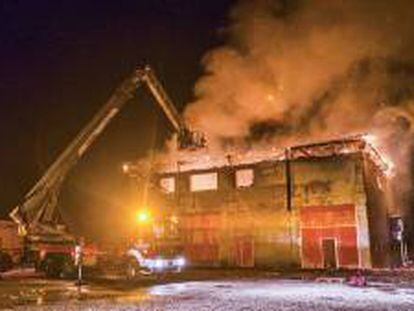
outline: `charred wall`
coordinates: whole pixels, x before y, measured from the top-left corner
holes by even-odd
[[[364,173],[372,168],[365,165],[364,159],[361,153],[323,157],[304,157],[290,160],[288,166],[286,161],[264,161],[257,163],[172,173],[168,174],[160,174],[158,178],[175,178],[175,191],[163,195],[164,207],[176,211],[182,222],[182,235],[187,254],[193,264],[212,266],[250,266],[284,268],[288,267],[321,268],[325,267],[327,262],[323,243],[333,241],[335,248],[334,260],[337,267],[359,267],[384,266],[387,262],[370,242],[378,242],[384,235],[385,228],[382,220],[375,220],[384,216],[385,199],[375,187],[369,178],[374,178],[378,172]],[[192,175],[216,173],[217,188],[200,191],[191,191],[191,181]],[[252,183],[247,186],[237,186],[236,175],[238,170],[252,170],[254,177]],[[376,213],[378,207],[380,212]]]

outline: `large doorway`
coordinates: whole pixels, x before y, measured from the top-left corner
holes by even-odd
[[[333,238],[329,238],[327,239],[323,239],[322,242],[323,260],[323,264],[324,268],[336,269],[338,267],[336,249],[336,240]]]

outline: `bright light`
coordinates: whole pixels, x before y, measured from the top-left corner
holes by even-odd
[[[378,137],[372,134],[364,134],[362,137],[363,140],[371,145],[375,145],[378,141]]]
[[[130,168],[128,164],[124,163],[126,164],[123,164],[122,169],[124,173],[128,173]]]
[[[362,138],[375,152],[375,156],[381,160],[383,164],[383,171],[386,176],[390,178],[394,176],[395,174],[395,165],[391,159],[386,157],[383,152],[380,153],[379,141],[378,137],[372,134],[365,134],[361,136],[363,137]]]
[[[142,223],[146,223],[150,221],[151,217],[150,213],[146,210],[139,210],[136,215],[136,218],[137,222]]]
[[[266,96],[266,100],[269,102],[273,102],[275,100],[275,96],[272,94],[267,94]]]
[[[163,268],[164,264],[164,263],[162,259],[156,259],[155,262],[154,267],[155,265],[155,268],[159,269]]]
[[[185,258],[181,257],[176,260],[176,265],[180,267],[181,267],[185,266],[186,262]]]
[[[390,159],[386,158],[385,157],[384,162],[385,162],[387,167],[386,166],[385,175],[388,177],[393,177],[395,173],[395,166],[393,162]]]

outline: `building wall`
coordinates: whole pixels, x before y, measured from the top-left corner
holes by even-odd
[[[367,211],[367,188],[364,159],[361,153],[355,154],[317,158],[305,158],[286,161],[269,161],[237,167],[226,167],[204,171],[195,171],[172,174],[176,179],[176,187],[175,192],[163,196],[163,203],[166,209],[175,210],[181,220],[182,235],[186,253],[191,262],[196,265],[218,266],[267,267],[284,268],[289,267],[324,268],[323,239],[334,239],[336,258],[338,267],[371,267],[373,262],[371,258],[372,251],[370,227],[371,223]],[[214,190],[191,192],[189,185],[190,175],[211,171],[218,171],[218,187]],[[234,175],[237,169],[254,169],[254,182],[250,187],[237,188]],[[378,232],[386,230],[382,225],[372,232],[373,238],[378,238]],[[370,210],[374,211],[376,207],[371,205]],[[378,267],[384,262],[375,262]],[[292,197],[288,201],[288,193]],[[287,191],[289,184],[291,191]],[[380,216],[386,217],[386,213]]]
[[[366,161],[364,164],[364,186],[367,196],[366,195],[367,201],[368,226],[370,229],[370,250],[372,257],[373,267],[379,267],[390,266],[392,263],[392,255],[390,250],[389,217],[392,214],[397,212],[397,208],[392,205],[392,200],[389,196],[390,194],[388,181],[384,178],[380,178],[376,168],[372,162]],[[400,251],[397,249],[396,260],[395,264],[400,264]]]
[[[300,217],[302,260],[302,268],[324,268],[323,247],[323,239],[335,238],[338,266],[351,268],[358,267],[371,267],[370,244],[367,214],[366,195],[364,181],[363,157],[359,154],[346,156],[297,160],[292,166],[293,183],[295,188],[294,204],[300,211]]]

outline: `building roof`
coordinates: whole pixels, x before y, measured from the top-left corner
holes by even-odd
[[[235,149],[226,151],[214,152],[206,149],[195,151],[179,151],[175,153],[160,157],[151,163],[151,166],[155,167],[156,172],[164,174],[199,170],[206,170],[228,166],[238,166],[249,165],[264,162],[271,162],[284,161],[287,159],[318,158],[361,153],[369,157],[385,175],[392,174],[393,168],[392,162],[387,159],[378,150],[374,144],[373,137],[369,135],[355,135],[342,138],[309,143],[300,145],[296,145],[284,148],[278,148],[274,146]],[[143,167],[148,167],[148,160],[138,162],[135,170],[130,171],[136,171]]]

